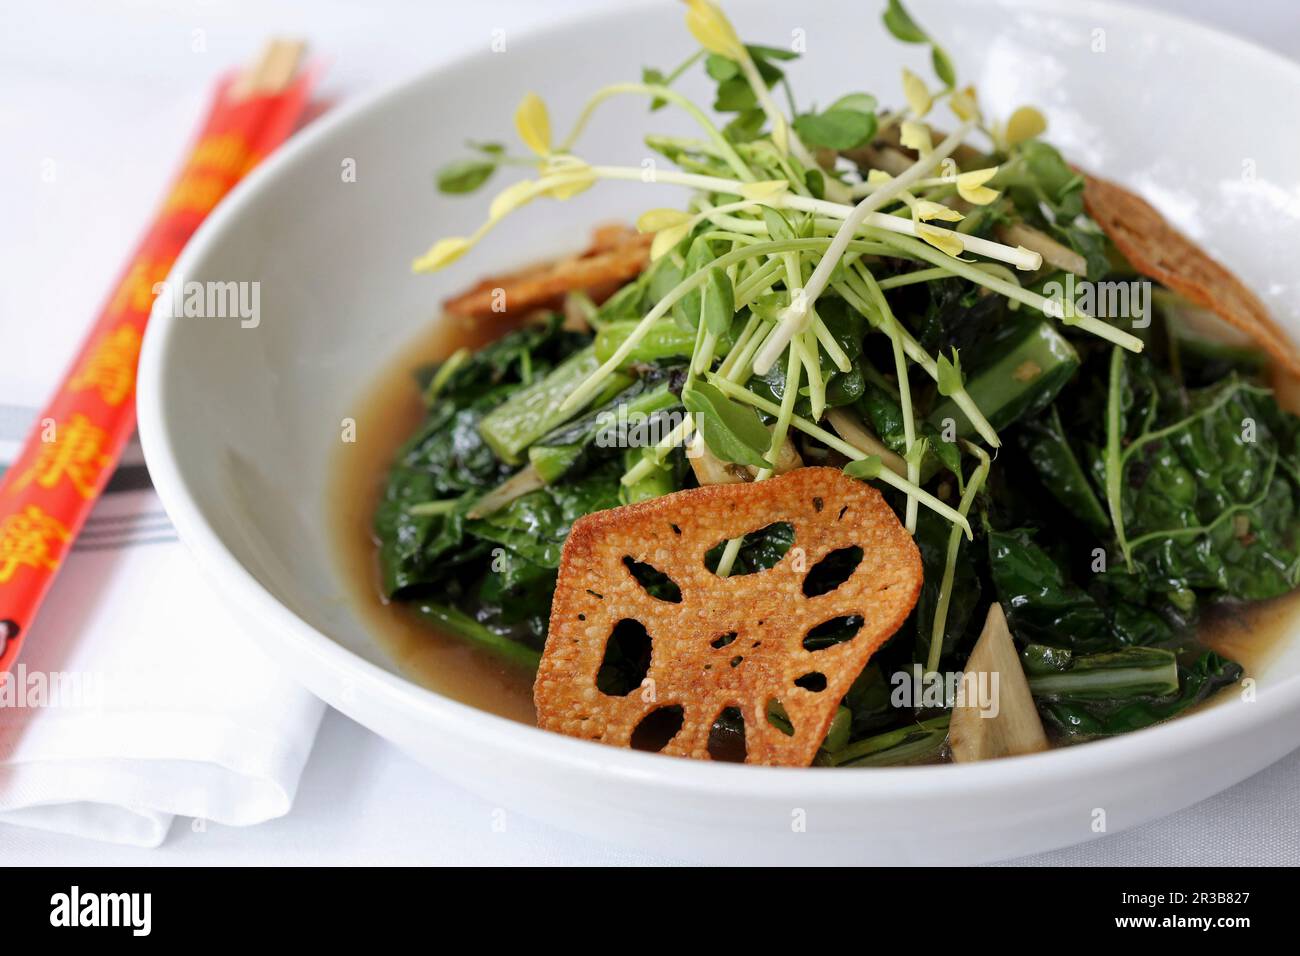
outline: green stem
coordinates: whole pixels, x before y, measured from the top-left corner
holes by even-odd
[[[748,258],[773,255],[789,251],[817,250],[824,248],[829,240],[811,238],[774,241],[756,244],[729,252],[684,279],[663,297],[656,304],[637,325],[611,357],[598,368],[563,400],[560,411],[565,412],[589,400],[605,378],[619,368],[633,349],[650,330],[656,321],[668,312],[674,304],[695,289],[702,286],[713,268],[727,268]],[[854,240],[855,251],[873,251],[879,247],[877,243],[859,243]]]
[[[1129,697],[1167,696],[1180,690],[1176,655],[1170,650],[1146,647],[1131,647],[1120,651],[1072,658],[1068,668],[1058,672],[1048,672],[1029,676],[1028,681],[1031,692],[1035,697],[1112,700]]]
[[[681,108],[693,117],[714,143],[722,158],[739,178],[747,182],[754,181],[755,177],[749,167],[722,133],[703,111],[688,98],[666,86],[636,83],[613,84],[600,90],[589,99],[570,133],[557,148],[557,152],[569,152],[589,121],[595,110],[601,103],[615,95],[639,94],[666,100]]]
[[[973,539],[973,533],[967,519],[938,498],[887,468],[882,467],[878,479],[902,492],[916,495],[920,502],[962,528],[968,539]],[[836,435],[797,415],[793,415],[790,420],[791,425],[854,461],[861,461],[872,457]],[[723,392],[774,416],[780,414],[779,406],[734,383],[711,374],[707,378]]]
[[[780,408],[773,429],[767,459],[774,466],[759,469],[755,477],[756,482],[765,480],[773,475],[775,463],[779,461],[780,451],[786,439],[798,394],[801,362],[792,348],[788,359],[786,384]],[[715,572],[720,577],[728,577],[744,540],[742,536],[728,541]]]
[[[1009,299],[1020,302],[1058,320],[1064,320],[1064,312],[1060,303],[987,273],[974,265],[955,259],[917,239],[866,225],[862,230],[866,234],[913,256],[927,261],[956,275],[995,291]],[[1140,352],[1144,349],[1142,340],[1093,317],[1083,316],[1067,322],[1133,352]]]
[[[1107,403],[1107,440],[1105,456],[1106,489],[1107,501],[1118,544],[1128,570],[1132,573],[1133,567],[1131,551],[1125,535],[1122,496],[1122,475],[1124,463],[1121,451],[1122,427],[1121,404],[1122,380],[1124,368],[1124,351],[1117,346],[1112,350]]]
[[[855,767],[884,766],[911,762],[938,755],[946,738],[950,718],[947,714],[850,743],[836,752],[818,754],[818,763],[825,766],[840,767],[848,766]]]
[[[954,526],[950,531],[945,558],[945,564],[936,605],[927,658],[927,672],[936,672],[939,666],[960,545],[958,528]],[[964,516],[969,516],[970,509],[991,467],[991,459],[984,450],[973,444],[968,444],[968,449],[979,457],[979,461],[966,486],[957,510]]]
[[[541,655],[533,649],[490,630],[468,615],[455,608],[427,601],[421,601],[412,605],[417,615],[465,639],[501,659],[530,671],[535,671],[539,665]]]
[[[890,337],[895,364],[895,374],[898,382],[900,406],[904,424],[905,451],[904,458],[907,463],[907,478],[914,485],[919,484],[920,464],[913,452],[916,440],[916,427],[910,391],[910,382],[902,338],[902,328],[894,315],[873,275],[865,265],[859,261],[854,265],[882,318],[882,330]],[[905,526],[910,534],[915,534],[918,502],[910,493],[907,498],[905,514]]]

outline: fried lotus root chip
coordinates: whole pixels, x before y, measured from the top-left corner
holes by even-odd
[[[1156,209],[1137,195],[1109,181],[1088,175],[1083,193],[1086,210],[1138,272],[1156,280],[1192,302],[1210,310],[1255,341],[1291,373],[1300,376],[1300,353],[1284,331],[1271,319],[1267,307],[1239,279],[1189,239],[1172,227]]]
[[[502,312],[517,313],[559,306],[565,294],[577,290],[587,291],[595,301],[600,302],[641,272],[648,263],[652,235],[643,236],[624,226],[607,224],[594,230],[590,247],[582,254],[520,271],[484,279],[466,292],[446,301],[444,307],[449,314],[463,318],[489,317]]]
[[[842,698],[873,654],[904,622],[917,600],[924,574],[917,546],[877,490],[832,468],[809,466],[762,482],[708,486],[586,516],[575,523],[564,548],[545,647],[534,689],[539,727],[627,748],[644,720],[648,726],[682,720],[660,753],[710,760],[709,731],[725,709],[736,708],[744,719],[747,764],[808,766],[822,742]],[[794,543],[777,564],[765,570],[720,579],[705,566],[705,555],[713,546],[781,521],[794,526]],[[599,676],[614,629],[629,627],[649,640],[646,679],[619,697],[601,691]],[[804,589],[808,576],[827,555],[848,548],[861,548],[861,561],[834,590]],[[632,572],[644,564],[669,577],[681,593],[677,602],[653,597]],[[780,703],[794,730],[789,736],[767,719],[771,703]],[[845,623],[852,637],[832,645],[817,633]]]

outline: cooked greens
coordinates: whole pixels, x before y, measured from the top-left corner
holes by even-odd
[[[1265,363],[1252,348],[1188,338],[1177,324],[1177,297],[1160,289],[1155,313],[1095,314],[1059,291],[1063,281],[1130,282],[1134,274],[1083,208],[1084,179],[1043,139],[1044,117],[1024,106],[1002,123],[982,113],[974,88],[959,86],[951,58],[896,0],[888,0],[883,23],[899,41],[928,47],[937,87],[904,70],[904,106],[885,111],[871,94],[852,91],[822,107],[796,109],[790,87],[796,52],[744,43],[710,0],[689,0],[687,23],[702,48],[673,71],[645,68],[641,80],[599,90],[565,139],[554,142],[545,104],[530,93],[514,118],[531,160],[486,143],[437,177],[443,193],[472,192],[504,165],[534,165],[539,175],[508,187],[492,202],[488,222],[470,237],[443,239],[415,264],[420,271],[446,267],[516,209],[541,198],[565,199],[603,180],[644,181],[644,169],[591,164],[574,150],[593,112],[615,96],[643,96],[652,110],[680,108],[700,125],[699,138],[648,134],[645,144],[673,164],[649,178],[690,190],[685,207],[647,210],[637,227],[654,235],[649,268],[596,306],[583,295],[584,331],[565,331],[558,315],[527,323],[474,354],[461,352],[421,376],[427,418],[397,456],[375,522],[387,592],[439,625],[522,666],[536,666],[564,540],[578,516],[697,485],[705,455],[723,480],[765,480],[792,450],[803,463],[834,464],[879,487],[919,543],[926,580],[911,620],[878,652],[844,700],[817,763],[860,767],[937,758],[943,746],[951,701],[892,701],[896,674],[961,670],[993,600],[1002,604],[1048,731],[1069,740],[1128,732],[1174,716],[1240,678],[1242,668],[1197,644],[1195,627],[1207,605],[1280,596],[1300,583],[1300,420],[1282,410],[1259,376]],[[712,550],[705,562],[723,576],[769,568],[793,545],[790,526],[777,524]],[[700,64],[715,84],[720,126],[672,86],[679,75]],[[953,112],[948,136],[927,124],[941,104]],[[848,553],[827,564],[824,574],[847,573],[857,561]],[[672,584],[639,567],[653,593]]]

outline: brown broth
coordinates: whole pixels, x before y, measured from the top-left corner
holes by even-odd
[[[442,633],[401,604],[384,598],[371,522],[396,450],[417,428],[425,412],[411,372],[424,365],[441,360],[460,347],[479,348],[508,331],[516,323],[502,315],[495,323],[444,320],[415,340],[362,396],[355,413],[357,442],[343,445],[332,472],[329,496],[339,563],[354,605],[379,642],[407,676],[419,684],[474,707],[529,724],[535,724],[530,674],[502,662],[453,634]],[[1269,663],[1300,614],[1300,590],[1276,599],[1250,604],[1224,604],[1204,614],[1198,640],[1207,647],[1242,664],[1248,676],[1258,675]],[[1300,409],[1300,389],[1286,380],[1274,381],[1281,403],[1290,410]],[[1236,692],[1229,687],[1206,707]]]
[[[414,341],[390,367],[378,375],[356,405],[356,442],[342,445],[332,471],[328,496],[339,565],[358,615],[406,676],[423,686],[474,707],[531,725],[536,723],[532,697],[532,674],[502,662],[458,637],[436,629],[398,602],[388,601],[382,592],[377,545],[370,526],[397,448],[417,429],[425,412],[412,372],[423,365],[441,360],[460,347],[479,348],[510,330],[504,318],[497,322],[469,323],[446,319]]]
[[[1201,644],[1243,665],[1248,676],[1256,676],[1267,667],[1280,649],[1287,634],[1295,628],[1300,610],[1300,590],[1268,600],[1246,604],[1229,603],[1212,608],[1203,617],[1198,635]]]

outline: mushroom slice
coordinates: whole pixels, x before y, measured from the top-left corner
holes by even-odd
[[[1047,749],[1048,743],[1001,606],[995,602],[990,606],[984,627],[967,663],[963,685],[966,692],[953,709],[949,732],[949,742],[954,762],[962,763],[1037,752]],[[972,687],[984,688],[992,692],[992,700],[980,700],[985,695],[972,693]]]
[[[1087,278],[1087,261],[1083,256],[1058,242],[1050,236],[1034,228],[1021,223],[1014,223],[997,228],[998,238],[1005,243],[1024,247],[1039,254],[1046,263],[1057,268]]]
[[[701,486],[738,483],[752,481],[756,478],[757,470],[751,466],[724,462],[715,456],[703,441],[701,434],[697,431],[688,444],[688,458],[697,480]],[[774,474],[781,475],[803,466],[803,460],[788,435],[780,448]]]
[[[864,453],[880,457],[884,465],[902,477],[907,477],[907,465],[905,460],[889,448],[867,428],[863,422],[846,409],[839,407],[828,410],[826,418],[838,434],[848,443]]]

